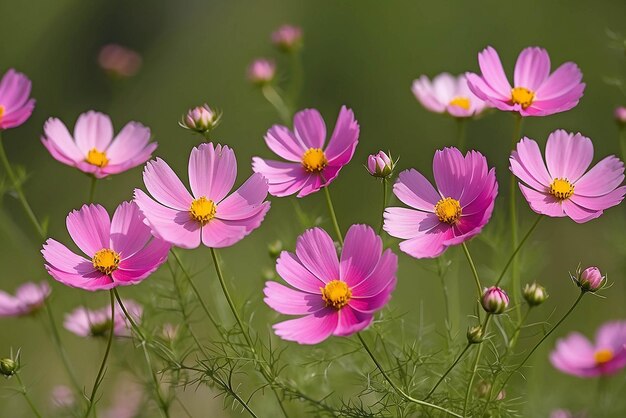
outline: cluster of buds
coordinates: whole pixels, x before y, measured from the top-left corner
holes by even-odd
[[[272,33],[271,38],[273,44],[281,51],[287,53],[293,53],[298,51],[302,46],[302,29],[296,26],[285,24],[280,27]]]
[[[181,127],[197,132],[201,134],[206,134],[218,126],[222,117],[222,113],[218,110],[210,108],[206,103],[204,105],[195,107],[189,110],[186,115],[184,115],[179,123]]]
[[[615,109],[614,113],[614,117],[616,121],[620,127],[625,127],[626,125],[626,107],[622,106],[620,106]]]
[[[478,325],[474,326],[472,326],[468,328],[466,336],[469,344],[477,344],[481,343],[484,339],[484,332],[482,326]]]
[[[549,296],[545,288],[535,282],[524,285],[522,294],[524,298],[530,307],[534,307],[539,305],[543,303]]]
[[[581,271],[581,267],[578,267],[575,275],[570,275],[571,278],[583,292],[595,292],[603,288],[606,283],[606,276],[603,276],[600,271],[597,267],[589,267]]]
[[[481,304],[484,310],[489,313],[494,315],[501,314],[505,311],[509,304],[509,298],[506,292],[502,289],[495,286],[489,288],[485,288],[481,300]]]
[[[260,87],[270,84],[274,79],[276,71],[276,65],[274,61],[269,59],[262,58],[258,58],[253,61],[248,68],[248,79],[254,84]]]
[[[382,151],[380,151],[376,154],[369,155],[367,163],[367,169],[370,174],[375,177],[383,178],[387,178],[392,174],[395,167],[396,162],[394,162],[392,158]]]

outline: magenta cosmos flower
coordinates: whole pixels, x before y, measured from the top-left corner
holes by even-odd
[[[490,106],[471,92],[468,86],[465,75],[460,75],[456,77],[447,73],[442,73],[437,76],[431,81],[427,76],[423,75],[412,83],[412,92],[420,103],[428,110],[437,113],[446,113],[454,117],[461,118],[471,117],[478,115]]]
[[[72,211],[67,217],[66,223],[68,231],[75,244],[87,255],[89,259],[74,253],[65,246],[53,239],[48,239],[42,249],[46,269],[53,278],[66,285],[92,291],[127,285],[135,284],[145,279],[166,261],[170,245],[159,239],[153,239],[149,228],[145,223],[137,205],[132,202],[123,202],[116,210],[111,220],[105,208],[99,205],[85,205],[79,210]]]
[[[348,230],[340,260],[332,239],[323,229],[316,228],[305,231],[297,240],[295,254],[283,251],[277,261],[277,272],[293,289],[271,281],[267,282],[264,290],[266,303],[279,313],[289,315],[300,315],[301,317],[275,324],[273,328],[280,338],[304,344],[317,344],[332,335],[348,336],[364,329],[372,322],[375,312],[381,309],[389,300],[396,284],[397,257],[389,248],[383,252],[382,239],[367,225],[354,225]]]
[[[580,333],[573,333],[563,339],[558,340],[555,349],[550,356],[550,361],[555,368],[565,373],[581,377],[593,377],[613,374],[626,367],[626,321],[615,321],[603,324],[596,334],[595,342],[591,342]]]
[[[4,75],[0,81],[0,131],[19,126],[25,122],[32,114],[35,104],[35,99],[29,98],[31,90],[31,82],[24,74],[17,72],[13,69],[9,69]]]
[[[121,173],[144,163],[148,160],[157,146],[156,142],[149,143],[150,137],[150,129],[137,122],[128,122],[117,135],[113,138],[113,126],[109,116],[95,111],[90,111],[80,115],[76,123],[73,138],[62,121],[56,118],[49,118],[44,125],[44,135],[42,139],[43,144],[57,161],[76,168],[97,178],[103,178],[109,175]]]
[[[207,247],[218,248],[231,246],[259,227],[270,207],[270,203],[265,201],[268,191],[267,180],[260,174],[254,174],[233,193],[227,196],[234,184],[237,174],[237,163],[233,150],[227,146],[205,143],[191,150],[188,169],[191,195],[171,168],[161,159],[149,162],[144,170],[144,182],[153,199],[139,189],[135,189],[135,199],[155,235],[179,247],[186,248],[196,248],[202,243]]]
[[[514,83],[511,87],[505,74],[498,54],[494,48],[488,47],[477,56],[482,74],[466,73],[469,89],[477,96],[501,110],[518,112],[522,116],[545,116],[569,110],[576,106],[584,91],[585,85],[582,81],[582,73],[576,64],[572,62],[564,63],[550,74],[551,65],[549,56],[546,50],[536,47],[530,47],[523,50],[518,57],[514,71]]]
[[[587,172],[593,158],[593,145],[590,139],[578,133],[574,134],[558,130],[548,136],[544,163],[538,144],[532,139],[524,138],[518,143],[516,151],[512,152],[510,159],[510,169],[525,185],[520,182],[519,187],[534,212],[552,217],[569,217],[578,223],[583,223],[600,216],[604,210],[620,203],[626,192],[626,187],[618,187],[624,179],[624,164],[615,156],[606,157]]]
[[[64,326],[67,330],[81,337],[92,337],[107,336],[113,319],[113,332],[114,336],[123,337],[127,337],[131,335],[131,326],[123,311],[116,301],[114,308],[114,315],[112,320],[111,315],[111,306],[106,306],[96,310],[91,310],[84,307],[80,307],[65,315]],[[133,300],[124,300],[123,304],[129,314],[135,322],[140,322],[143,311],[143,307]]]
[[[264,175],[268,180],[270,194],[279,197],[287,196],[299,192],[297,197],[303,197],[315,192],[328,185],[337,177],[341,168],[351,160],[358,142],[359,132],[359,126],[351,110],[343,106],[340,111],[333,133],[325,148],[326,126],[319,112],[314,109],[305,109],[295,114],[294,121],[294,131],[289,130],[286,126],[276,125],[269,129],[265,136],[265,141],[269,148],[287,162],[262,159],[258,157],[253,157],[253,170]]]
[[[50,286],[45,281],[38,284],[34,283],[26,283],[17,288],[14,296],[0,290],[0,317],[12,317],[28,315],[40,309],[51,292]]]
[[[476,151],[470,151],[464,156],[457,148],[446,148],[436,151],[433,162],[433,171],[437,189],[418,171],[411,169],[401,172],[398,180],[394,186],[394,194],[404,203],[414,209],[391,207],[386,209],[384,215],[384,229],[391,235],[406,241],[400,242],[400,249],[411,256],[418,258],[431,258],[439,256],[450,246],[460,244],[478,234],[490,219],[498,189],[494,168],[489,170],[485,156]]]

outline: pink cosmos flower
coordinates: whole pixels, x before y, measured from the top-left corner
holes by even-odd
[[[57,161],[76,168],[97,178],[103,178],[109,175],[121,173],[146,162],[157,147],[157,142],[149,143],[150,137],[150,129],[137,122],[129,122],[114,138],[112,123],[108,115],[93,111],[89,111],[80,115],[76,123],[73,138],[66,126],[58,118],[49,118],[44,125],[44,135],[41,140],[43,144]]]
[[[106,306],[96,310],[91,310],[84,307],[80,307],[65,315],[64,326],[67,330],[81,337],[96,337],[107,336],[113,319],[114,324],[113,332],[114,336],[121,337],[129,337],[131,334],[131,325],[117,302],[116,302],[114,309],[114,315],[112,320],[110,306]],[[124,306],[135,322],[140,322],[143,312],[143,307],[133,300],[123,300]]]
[[[300,27],[287,24],[281,26],[272,33],[271,38],[273,44],[281,50],[285,52],[289,52],[294,51],[300,48],[302,44],[302,30]]]
[[[58,409],[65,409],[73,407],[75,405],[76,401],[73,390],[65,385],[58,385],[53,388],[50,395],[52,405]]]
[[[415,209],[392,207],[386,209],[384,215],[384,229],[392,236],[406,240],[400,243],[400,250],[416,258],[433,258],[439,256],[450,246],[459,244],[479,234],[491,217],[498,188],[494,168],[489,170],[485,156],[476,151],[470,151],[465,156],[456,148],[445,148],[436,152],[433,161],[433,171],[437,189],[418,171],[411,169],[401,172],[398,180],[394,186],[394,194],[404,203]]]
[[[600,327],[593,343],[579,333],[573,333],[563,339],[558,340],[555,349],[550,355],[550,361],[555,368],[565,373],[580,377],[592,377],[609,375],[618,372],[626,366],[626,321],[616,321],[606,323]]]
[[[261,86],[270,83],[274,78],[276,70],[276,65],[274,61],[268,59],[262,58],[258,58],[253,61],[249,66],[247,71],[248,79],[253,83]]]
[[[414,81],[412,85],[412,92],[420,103],[428,110],[437,113],[447,113],[453,117],[462,118],[477,116],[490,106],[487,102],[483,101],[470,91],[465,75],[460,75],[456,77],[448,73],[443,73],[438,75],[431,81],[424,75]]]
[[[140,54],[135,51],[123,46],[116,44],[107,44],[101,48],[98,57],[98,62],[101,68],[110,74],[117,77],[130,77],[135,75],[141,67],[142,63],[142,58]]]
[[[24,74],[17,72],[13,69],[9,69],[4,75],[0,81],[0,131],[7,129],[14,128],[23,124],[32,114],[35,104],[35,99],[29,98],[31,91],[31,82]]]
[[[348,231],[340,259],[332,239],[323,229],[315,228],[305,231],[297,240],[295,254],[283,251],[277,261],[277,272],[293,289],[272,281],[266,282],[264,301],[277,312],[288,315],[302,315],[298,318],[278,323],[273,326],[277,335],[284,339],[302,344],[317,344],[332,335],[348,336],[364,329],[373,321],[374,313],[386,305],[396,284],[397,256],[389,249],[383,251],[381,238],[368,225],[352,225]]]
[[[524,138],[518,143],[516,151],[512,152],[510,159],[510,171],[525,184],[519,183],[520,190],[534,212],[552,217],[569,217],[577,223],[583,223],[599,217],[604,210],[619,204],[626,193],[626,186],[618,187],[624,179],[624,164],[615,156],[606,157],[587,172],[593,158],[593,145],[590,139],[578,133],[574,134],[558,130],[548,136],[544,162],[538,144],[532,139]]]
[[[51,292],[50,286],[45,281],[38,284],[34,283],[26,283],[17,288],[14,296],[0,290],[0,317],[14,317],[28,315],[40,309]]]
[[[626,107],[622,106],[620,106],[615,109],[614,113],[614,117],[616,121],[619,125],[626,125]]]
[[[270,203],[266,201],[268,189],[267,182],[261,174],[254,174],[233,193],[227,196],[234,184],[237,173],[237,163],[233,150],[227,146],[204,143],[191,150],[188,171],[192,194],[190,194],[180,180],[166,162],[160,159],[149,162],[144,169],[144,182],[153,199],[139,189],[135,189],[135,200],[155,235],[181,248],[197,248],[201,242],[207,247],[218,248],[231,246],[259,227],[270,207]]]
[[[268,160],[257,157],[253,157],[253,170],[264,175],[269,181],[269,193],[278,197],[288,196],[298,192],[298,197],[303,197],[315,192],[328,185],[338,176],[340,169],[351,160],[358,142],[359,132],[359,123],[355,120],[353,111],[342,105],[332,136],[325,148],[326,126],[319,112],[314,109],[305,109],[295,114],[294,121],[294,131],[289,130],[286,126],[275,125],[269,129],[265,136],[265,141],[269,148],[287,162]]]
[[[563,64],[550,74],[551,65],[549,56],[546,50],[538,47],[530,47],[523,50],[518,57],[514,71],[514,85],[510,85],[504,72],[499,56],[495,49],[489,46],[478,55],[479,64],[482,74],[466,73],[469,89],[477,96],[501,110],[518,112],[522,116],[545,116],[569,110],[577,105],[584,92],[585,84],[581,82],[582,74],[576,63],[568,62]]]
[[[142,384],[134,380],[132,375],[124,373],[117,379],[110,406],[100,415],[104,418],[135,418],[143,415],[142,410],[145,400],[145,396]]]
[[[76,254],[62,244],[53,239],[48,239],[42,249],[46,269],[53,278],[66,285],[92,291],[139,283],[155,271],[166,261],[170,245],[159,239],[153,239],[149,228],[145,223],[137,205],[132,202],[123,202],[116,210],[111,220],[105,208],[99,205],[85,205],[79,210],[75,210],[68,214],[66,221],[68,231],[75,243],[89,258]]]

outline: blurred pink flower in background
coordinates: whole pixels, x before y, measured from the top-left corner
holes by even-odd
[[[297,240],[295,254],[283,250],[277,262],[277,272],[293,289],[272,281],[266,282],[264,301],[277,312],[287,315],[302,315],[298,318],[278,323],[273,326],[275,333],[283,339],[304,344],[316,344],[331,336],[348,336],[360,331],[370,325],[376,312],[387,304],[396,285],[397,256],[389,249],[383,251],[382,239],[368,225],[352,225],[348,231],[339,261],[333,239],[322,229],[316,228],[305,231]]]
[[[619,372],[626,366],[626,321],[615,321],[606,323],[600,327],[596,334],[595,342],[591,342],[580,333],[572,333],[568,336],[557,341],[555,349],[550,355],[550,361],[555,368],[565,373],[580,377],[593,377],[609,375]]]
[[[111,306],[106,306],[96,310],[91,310],[84,307],[80,307],[65,315],[64,326],[67,330],[81,337],[92,337],[107,336],[111,325]],[[117,302],[116,302],[113,316],[114,336],[121,337],[127,337],[131,335],[131,326]],[[133,300],[123,300],[124,306],[135,322],[140,322],[143,312],[143,307]]]
[[[76,401],[73,391],[68,387],[64,385],[58,385],[53,388],[50,396],[53,406],[60,409],[72,408]]]
[[[28,315],[40,309],[44,304],[51,292],[50,286],[45,282],[38,283],[25,283],[17,288],[14,296],[0,290],[0,317],[11,317]]]
[[[412,208],[390,207],[384,211],[384,229],[392,236],[405,240],[400,243],[400,250],[416,258],[433,258],[439,256],[450,246],[461,244],[480,233],[491,217],[498,188],[494,168],[489,169],[486,158],[478,151],[470,151],[465,156],[456,148],[445,148],[436,152],[433,161],[433,171],[437,189],[418,171],[411,169],[401,172],[393,190],[398,199]]]
[[[547,141],[544,161],[537,143],[533,140],[525,137],[518,143],[509,160],[512,173],[525,184],[519,183],[520,190],[534,212],[552,217],[569,217],[577,223],[583,223],[599,217],[604,210],[619,204],[626,193],[626,186],[618,187],[624,179],[624,163],[615,156],[606,157],[586,172],[592,161],[594,152],[592,141],[579,133],[573,134],[560,129],[550,134]]]
[[[14,128],[24,123],[32,114],[35,104],[35,100],[30,98],[31,88],[31,82],[24,74],[17,72],[13,69],[9,69],[3,76],[0,82],[0,131],[7,129]]]
[[[143,177],[145,185],[152,198],[140,189],[135,189],[135,201],[143,213],[154,234],[178,247],[187,248],[196,248],[202,243],[207,247],[218,248],[231,246],[259,227],[271,205],[266,200],[268,190],[267,181],[260,173],[253,174],[232,194],[228,195],[234,185],[237,174],[237,164],[234,151],[227,146],[204,143],[192,149],[188,165],[189,181],[193,195],[189,193],[179,178],[165,161],[158,158],[148,163],[145,167]]]
[[[545,116],[569,110],[577,105],[584,92],[585,84],[581,82],[582,74],[576,63],[570,62],[564,63],[550,74],[551,65],[549,56],[546,50],[538,47],[528,47],[521,52],[517,60],[514,71],[514,83],[512,87],[504,71],[498,54],[495,49],[489,46],[479,53],[478,58],[481,74],[466,73],[469,89],[478,97],[489,102],[499,110],[517,112],[522,116]]]
[[[98,62],[101,68],[111,75],[120,78],[132,77],[140,70],[142,63],[142,58],[140,54],[135,51],[123,46],[116,44],[108,44],[102,47],[98,55]]]
[[[270,83],[274,78],[276,70],[276,66],[273,60],[262,58],[258,58],[253,61],[249,66],[247,71],[248,79],[253,83],[261,86]]]
[[[465,75],[454,76],[447,73],[443,73],[435,76],[431,82],[428,77],[424,75],[414,81],[412,85],[412,92],[424,108],[432,112],[439,113],[447,113],[454,117],[461,118],[477,116],[491,106],[486,102],[479,98],[473,93],[469,89]]]
[[[302,30],[300,27],[288,24],[284,24],[274,31],[271,36],[272,43],[281,50],[285,52],[290,52],[295,51],[302,46]]]
[[[102,412],[101,416],[104,418],[135,418],[140,416],[144,416],[142,409],[144,402],[144,392],[143,387],[140,383],[135,381],[132,376],[123,372],[117,379],[115,383],[115,387],[111,401],[111,405]]]
[[[622,106],[615,108],[614,114],[615,120],[621,125],[626,125],[626,107]]]
[[[66,285],[91,291],[109,289],[116,287],[135,284],[145,279],[166,261],[170,246],[167,242],[152,237],[149,227],[144,223],[144,219],[135,203],[131,202],[124,202],[117,207],[112,220],[104,207],[97,205],[85,205],[79,210],[75,210],[68,214],[66,222],[68,231],[74,242],[90,259],[74,253],[64,245],[51,238],[46,241],[41,252],[46,262],[45,268],[53,278]]]
[[[157,142],[148,143],[151,135],[150,129],[137,122],[128,122],[117,135],[113,138],[113,126],[109,116],[95,111],[90,111],[80,115],[76,123],[73,138],[63,122],[56,118],[49,118],[44,126],[43,144],[57,161],[76,168],[97,178],[103,178],[109,175],[121,173],[146,162],[157,147]]]
[[[280,157],[288,161],[278,161],[265,159],[258,157],[253,157],[253,170],[267,178],[269,183],[269,193],[278,197],[288,196],[298,192],[298,197],[303,197],[315,192],[329,185],[338,175],[342,167],[350,162],[358,143],[359,131],[359,124],[355,119],[352,110],[342,106],[333,132],[327,145],[325,146],[327,132],[325,123],[318,111],[314,109],[306,109],[299,112],[294,116],[294,127],[293,131],[283,125],[274,125],[266,132],[265,141],[268,147]]]

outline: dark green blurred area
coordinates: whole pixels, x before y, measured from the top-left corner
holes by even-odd
[[[318,107],[331,127],[342,104],[352,107],[361,126],[360,142],[353,160],[331,187],[342,228],[358,222],[377,225],[380,214],[380,186],[362,167],[368,154],[384,148],[400,159],[400,169],[414,167],[429,176],[434,149],[456,143],[454,121],[423,110],[410,92],[411,81],[424,73],[477,71],[477,53],[488,44],[496,47],[509,74],[519,51],[528,45],[540,45],[549,51],[553,68],[570,59],[581,67],[587,87],[581,103],[569,113],[525,120],[524,134],[544,144],[549,133],[558,128],[581,132],[594,141],[596,160],[619,151],[613,107],[626,104],[626,97],[602,80],[608,76],[626,77],[626,60],[622,51],[609,48],[605,29],[626,33],[626,2],[619,0],[592,2],[582,0],[449,2],[397,1],[192,1],[182,2],[74,0],[4,2],[0,2],[0,73],[13,66],[31,77],[37,106],[31,119],[23,126],[2,134],[11,161],[26,167],[30,176],[25,190],[37,214],[50,220],[50,235],[69,244],[64,222],[66,214],[85,202],[90,182],[86,176],[53,160],[39,141],[45,119],[56,115],[72,128],[79,114],[92,108],[110,114],[117,131],[131,119],[148,125],[160,147],[156,151],[185,179],[189,150],[200,140],[176,124],[187,108],[206,102],[223,110],[223,121],[213,137],[235,149],[239,164],[238,184],[251,174],[250,160],[253,155],[271,156],[262,139],[266,130],[278,120],[274,111],[245,79],[246,66],[255,56],[277,56],[269,41],[270,32],[284,22],[303,26],[305,36],[303,55],[305,78],[300,107]],[[578,264],[599,266],[615,284],[605,292],[606,299],[588,297],[554,337],[576,329],[590,336],[605,319],[626,319],[624,272],[626,211],[623,206],[609,210],[601,219],[580,226],[567,219],[545,219],[522,258],[522,282],[538,280],[549,289],[550,301],[531,316],[531,321],[560,317],[578,293],[567,276]],[[257,330],[263,333],[276,318],[262,302],[263,269],[273,267],[265,249],[268,242],[280,237],[290,250],[300,230],[289,199],[273,199],[273,207],[261,229],[239,244],[222,252],[239,302],[249,301]],[[508,187],[508,160],[513,119],[510,114],[494,113],[468,126],[468,145],[483,152],[497,169],[500,182],[500,206],[482,238],[470,243],[484,282],[492,282],[509,253],[505,206]],[[6,356],[10,348],[22,347],[24,375],[40,405],[47,405],[51,387],[66,380],[53,348],[36,319],[1,320],[0,356]],[[0,219],[0,288],[11,291],[24,281],[48,280],[39,252],[40,244],[15,200],[6,195]],[[434,345],[444,332],[441,288],[430,260],[418,261],[401,255],[399,283],[391,306],[410,322],[435,324]],[[518,389],[529,394],[523,401],[524,416],[546,416],[553,407],[583,408],[590,383],[554,372],[546,357],[555,342],[553,338],[534,355],[533,367],[525,371],[529,384]],[[101,72],[96,59],[100,47],[112,41],[139,51],[144,59],[140,74],[128,80],[112,81]],[[63,338],[86,386],[90,386],[102,355],[102,342],[81,340],[63,330]],[[134,187],[142,187],[141,167],[99,183],[95,198],[112,212],[119,201],[131,199]],[[455,261],[453,279],[459,281],[462,317],[455,318],[461,341],[473,301],[473,282],[458,247],[447,253]],[[107,294],[92,294],[54,284],[54,304],[56,317],[82,303],[94,307],[106,305]],[[183,397],[196,416],[217,416],[222,407],[219,399],[197,396],[192,388]],[[8,391],[0,392],[0,417],[27,416],[22,399]],[[231,320],[209,272],[199,281],[225,321]],[[317,194],[300,202],[308,212],[327,217],[322,195]],[[200,249],[185,258],[197,270],[209,264],[209,252]],[[134,288],[120,289],[123,295],[149,300],[149,281]],[[522,200],[520,208],[524,232],[535,216]],[[288,77],[288,60],[278,58],[279,77]],[[311,348],[289,344],[289,352],[300,353]],[[624,384],[623,373],[612,379],[617,388]],[[167,280],[162,272],[155,280]]]

